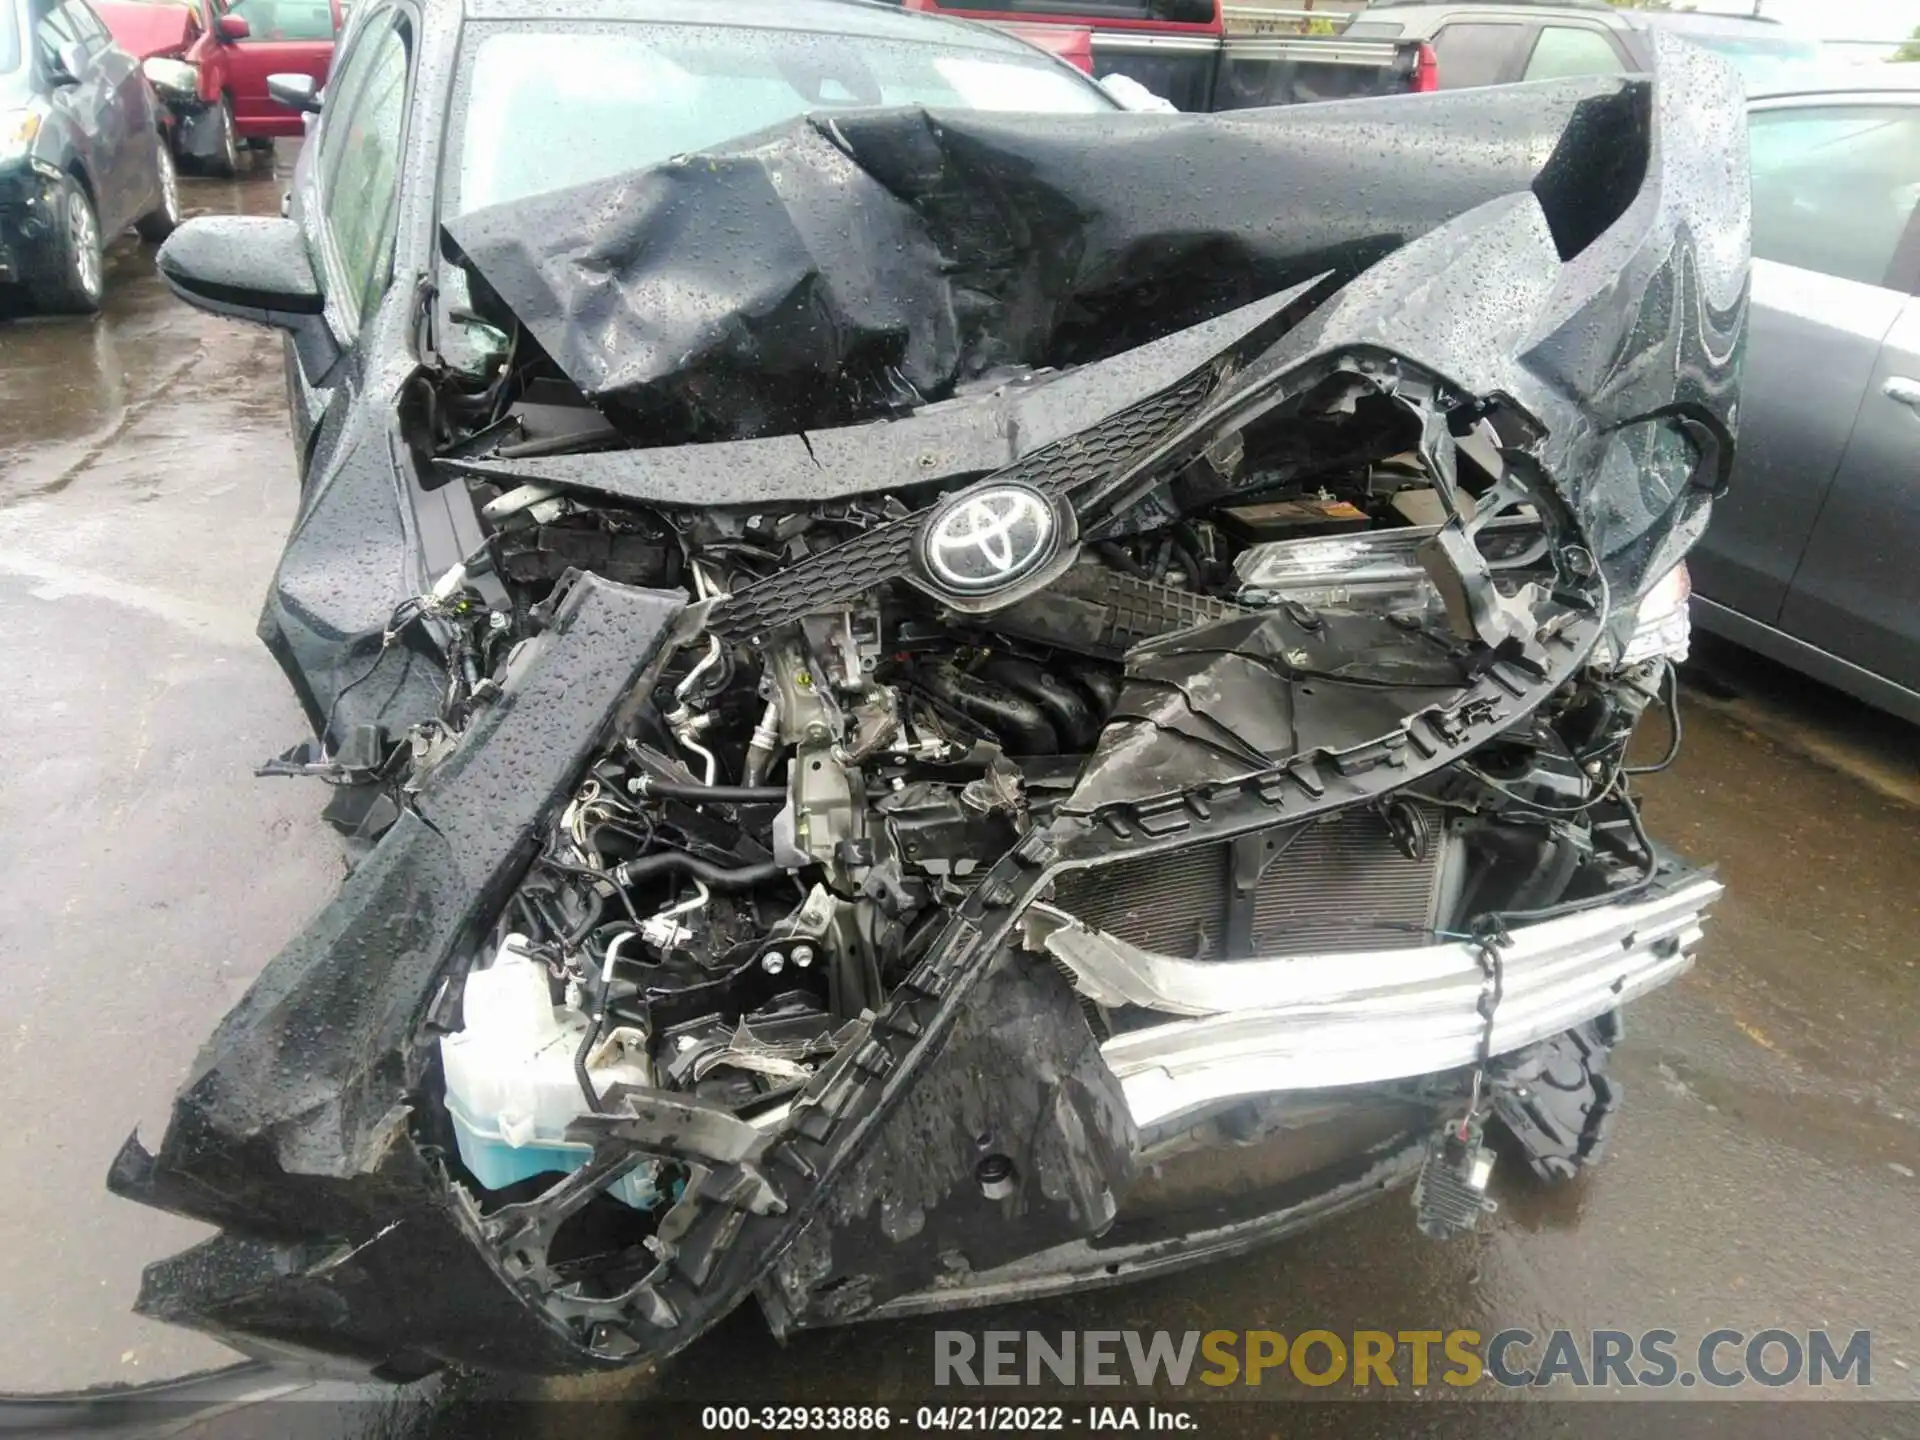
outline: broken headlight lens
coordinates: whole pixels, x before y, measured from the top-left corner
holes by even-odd
[[[26,153],[40,129],[44,117],[38,108],[0,109],[0,163],[15,159]]]
[[[168,100],[193,99],[198,93],[198,69],[193,64],[168,57],[155,56],[142,60],[142,71],[151,85]]]
[[[1349,535],[1268,542],[1245,549],[1234,561],[1241,603],[1255,605],[1293,602],[1315,607],[1361,604],[1380,609],[1426,608],[1438,598],[1418,558],[1419,549],[1439,532],[1437,526],[1411,526]],[[1476,541],[1494,569],[1529,558],[1538,550],[1543,530],[1538,519],[1528,514],[1496,517],[1477,533]]]
[[[1689,653],[1691,632],[1689,603],[1691,592],[1690,574],[1684,561],[1667,572],[1646,591],[1632,609],[1632,626],[1624,645],[1617,646],[1612,634],[1604,635],[1591,656],[1590,664],[1603,668],[1624,668],[1662,655],[1676,663],[1684,661]]]

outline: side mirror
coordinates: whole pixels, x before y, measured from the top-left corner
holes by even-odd
[[[50,78],[58,85],[78,84],[89,67],[89,56],[84,42],[75,40],[62,44],[52,57]]]
[[[179,226],[158,252],[156,268],[177,297],[205,312],[289,332],[306,373],[317,376],[329,369],[338,353],[323,315],[325,302],[299,226],[291,219],[241,216],[217,216],[192,219]]]
[[[243,17],[230,14],[220,16],[217,25],[219,35],[226,41],[236,41],[248,39],[251,35],[250,23]]]
[[[278,73],[267,75],[266,86],[269,97],[282,106],[308,114],[318,114],[321,109],[321,100],[314,76],[296,73]]]

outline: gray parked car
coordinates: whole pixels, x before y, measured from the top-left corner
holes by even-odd
[[[1920,66],[1822,68],[1818,43],[1752,18],[1617,10],[1602,3],[1402,3],[1380,0],[1347,30],[1347,36],[1422,39],[1435,48],[1440,89],[1639,69],[1653,28],[1666,29],[1724,57],[1742,73],[1751,99],[1753,231],[1752,310],[1740,442],[1729,493],[1691,559],[1695,623],[1906,718],[1920,722],[1920,291]]]
[[[1913,721],[1920,720],[1920,242],[1920,75],[1907,80],[1904,66],[1848,71],[1844,85],[1754,96],[1751,102],[1753,235],[1752,306],[1739,447],[1729,493],[1691,559],[1696,623]]]
[[[87,313],[98,309],[103,293],[105,239],[133,224],[150,243],[164,240],[178,222],[179,202],[173,164],[158,128],[152,93],[135,59],[116,45],[87,0],[0,0],[0,289],[23,288],[29,301],[42,310]]]

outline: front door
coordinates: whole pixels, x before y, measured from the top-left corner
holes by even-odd
[[[1885,283],[1898,232],[1869,234],[1857,202],[1870,178],[1861,142],[1874,134],[1874,109],[1812,98],[1757,104],[1750,123],[1753,187],[1752,305],[1737,454],[1729,493],[1717,506],[1708,533],[1689,561],[1700,595],[1764,625],[1788,628],[1781,613],[1868,396],[1882,347],[1906,300]]]
[[[321,88],[326,82],[342,17],[338,0],[232,0],[223,13],[244,19],[250,32],[246,38],[226,42],[228,87],[233,101],[237,131],[242,137],[301,136],[304,130],[301,113],[278,104],[267,93],[267,78],[274,74],[306,74]]]
[[[110,146],[111,181],[99,179],[99,217],[105,239],[135,220],[157,199],[156,137],[148,86],[138,60],[115,43],[105,25],[86,0],[67,0],[66,8],[88,51],[93,83],[98,83],[106,99],[110,140],[103,138],[103,149]]]
[[[1862,96],[1855,100],[1824,99],[1754,116],[1754,248],[1792,259],[1855,298],[1867,320],[1844,362],[1851,393],[1836,399],[1833,416],[1841,440],[1830,475],[1809,474],[1804,522],[1811,531],[1783,599],[1778,629],[1909,689],[1920,689],[1920,408],[1920,151],[1920,105],[1886,96]],[[1800,410],[1773,416],[1755,407],[1766,398],[1748,388],[1743,395],[1742,449],[1763,426],[1788,445]],[[1824,384],[1822,356],[1805,348],[1781,357],[1805,392]]]
[[[1920,691],[1920,431],[1920,299],[1909,297],[1880,351],[1841,464],[1783,608],[1781,629],[1910,690]]]

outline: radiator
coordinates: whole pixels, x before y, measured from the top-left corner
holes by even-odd
[[[1280,853],[1261,875],[1240,920],[1249,937],[1244,947],[1229,942],[1234,930],[1231,845],[1212,845],[1067,873],[1056,882],[1053,903],[1084,922],[1151,951],[1188,959],[1230,958],[1238,955],[1390,949],[1429,943],[1440,907],[1445,860],[1451,844],[1439,812],[1426,810],[1427,832],[1434,838],[1421,859],[1408,859],[1394,843],[1385,822],[1372,811],[1348,811],[1325,822],[1266,832]]]

